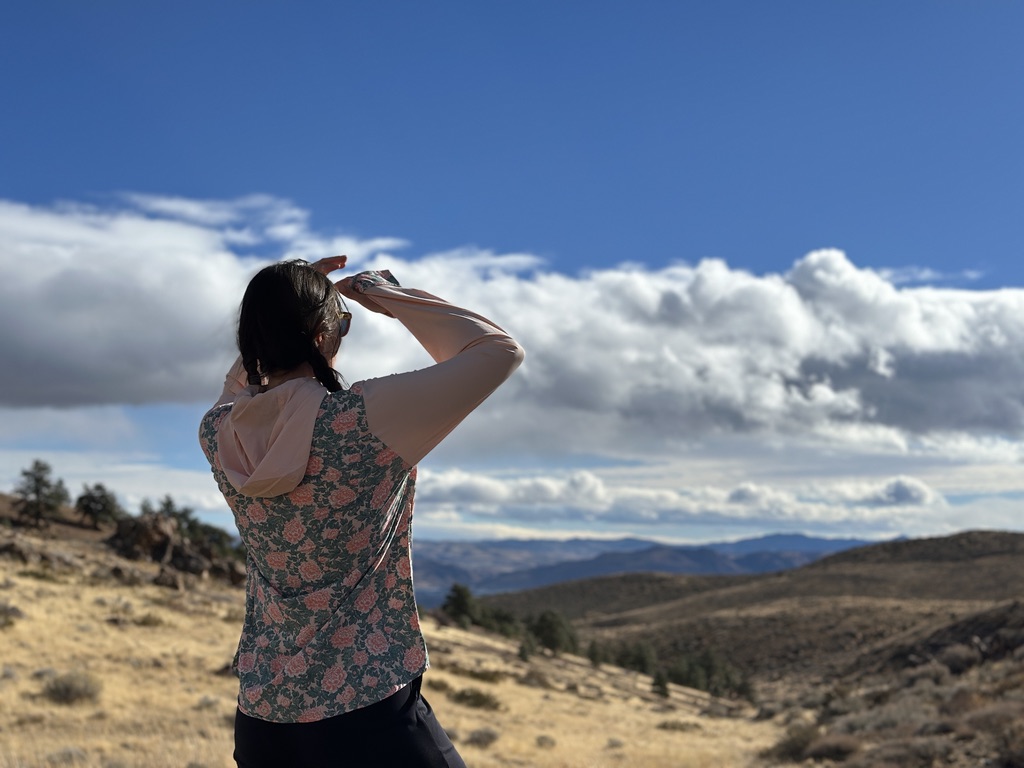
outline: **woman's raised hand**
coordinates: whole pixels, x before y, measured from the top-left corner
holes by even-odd
[[[344,268],[347,261],[347,255],[338,255],[320,259],[309,266],[325,275],[327,275],[334,271]]]

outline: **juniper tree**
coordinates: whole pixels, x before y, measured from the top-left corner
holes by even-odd
[[[99,529],[101,523],[115,522],[124,516],[124,512],[113,493],[107,489],[100,482],[92,486],[83,485],[83,492],[78,497],[75,504],[76,509],[79,513],[83,522],[88,518],[91,522],[94,529]]]
[[[21,471],[22,480],[15,489],[15,493],[19,498],[15,503],[21,516],[31,518],[36,526],[40,526],[46,518],[55,516],[61,506],[69,503],[70,498],[62,479],[51,480],[52,467],[45,462],[36,458],[31,467]]]

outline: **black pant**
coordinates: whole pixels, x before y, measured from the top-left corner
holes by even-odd
[[[310,723],[273,723],[250,717],[240,711],[236,713],[234,758],[239,768],[392,768],[466,768],[465,764],[436,719],[430,706],[420,692],[422,678],[418,678],[399,692],[376,704],[327,719]]]

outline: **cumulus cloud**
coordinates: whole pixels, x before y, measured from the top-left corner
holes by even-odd
[[[877,533],[899,531],[944,513],[948,505],[943,495],[918,478],[900,476],[856,483],[801,484],[788,488],[745,482],[731,488],[712,486],[662,488],[608,483],[591,471],[576,471],[558,475],[499,477],[457,470],[421,473],[419,489],[419,505],[436,510],[458,510],[461,516],[485,520],[503,517],[555,525],[582,520],[625,530],[683,531],[694,524],[759,526],[769,529],[809,525],[819,530],[856,528]]]
[[[660,448],[720,433],[807,434],[847,440],[851,425],[886,428],[911,436],[939,431],[1019,434],[1024,427],[1024,402],[1019,385],[1024,373],[1024,292],[901,288],[883,273],[855,267],[840,251],[817,251],[798,260],[786,274],[751,275],[714,259],[653,270],[634,264],[572,276],[545,271],[536,256],[465,249],[405,259],[395,255],[408,244],[396,237],[365,239],[316,232],[307,212],[277,198],[260,195],[225,201],[134,195],[107,209],[67,203],[41,208],[0,201],[0,313],[4,326],[0,399],[9,407],[202,400],[214,391],[230,347],[233,314],[246,279],[269,259],[348,253],[354,267],[390,266],[405,280],[490,314],[513,330],[530,352],[527,364],[500,397],[527,428],[503,437],[525,446],[546,428],[557,452],[585,446]],[[362,334],[354,334],[343,366],[373,376],[425,362],[403,332],[379,318],[366,318]]]
[[[233,319],[246,280],[271,260],[348,253],[352,269],[389,268],[403,281],[487,314],[512,332],[527,349],[527,362],[490,402],[460,427],[429,461],[465,469],[424,473],[420,496],[437,521],[447,514],[470,515],[495,527],[508,509],[527,520],[584,519],[628,527],[731,520],[769,525],[880,525],[949,513],[950,506],[923,474],[891,469],[819,486],[746,482],[693,485],[642,482],[589,471],[561,472],[558,465],[572,455],[643,465],[669,458],[695,462],[713,445],[740,452],[750,445],[841,451],[857,457],[915,457],[920,462],[1012,464],[1021,460],[1024,425],[1024,290],[983,291],[936,287],[948,280],[920,268],[877,271],[858,267],[839,250],[819,250],[798,258],[786,272],[756,276],[713,259],[654,268],[632,263],[578,274],[558,274],[530,253],[500,253],[469,247],[416,256],[399,236],[365,238],[316,226],[309,212],[267,194],[217,201],[130,193],[105,206],[66,202],[43,207],[0,200],[0,401],[9,445],[33,429],[60,432],[79,443],[99,420],[111,425],[108,435],[130,437],[134,427],[123,406],[208,402],[215,397],[232,352]],[[396,322],[355,309],[357,327],[343,345],[340,368],[349,381],[428,365],[429,358]],[[515,478],[485,473],[482,462],[521,469]],[[530,475],[521,468],[548,464],[552,469]]]
[[[405,278],[498,316],[521,336],[530,353],[529,364],[513,384],[529,411],[561,413],[559,419],[587,423],[587,433],[609,443],[629,425],[645,438],[680,438],[716,431],[824,431],[850,423],[882,424],[921,433],[940,429],[1019,431],[1024,424],[1021,395],[1024,293],[899,288],[882,274],[857,268],[839,251],[819,251],[802,258],[784,275],[753,276],[715,260],[654,270],[632,265],[574,276],[540,272],[537,258],[467,249],[400,261],[391,253],[406,244],[398,238],[360,239],[319,235],[311,230],[308,213],[274,197],[254,196],[232,201],[204,201],[131,194],[121,208],[103,209],[67,204],[46,208],[0,203],[0,304],[4,323],[2,393],[5,406],[194,400],[209,395],[230,340],[231,319],[246,278],[267,260],[248,256],[238,242],[277,246],[275,257],[316,257],[343,250],[356,265],[397,264]],[[410,347],[375,359],[381,366],[415,362]],[[373,348],[393,334],[371,321]]]

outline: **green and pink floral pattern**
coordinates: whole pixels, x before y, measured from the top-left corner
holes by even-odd
[[[247,715],[274,722],[312,722],[379,702],[425,672],[428,662],[413,592],[410,539],[416,471],[371,433],[367,425],[361,388],[358,384],[346,391],[326,394],[317,417],[305,477],[291,493],[270,498],[245,497],[232,487],[220,466],[217,453],[217,427],[232,409],[230,404],[213,409],[201,422],[200,442],[230,508],[247,551],[247,593],[245,619],[234,664],[240,680],[239,708]]]

